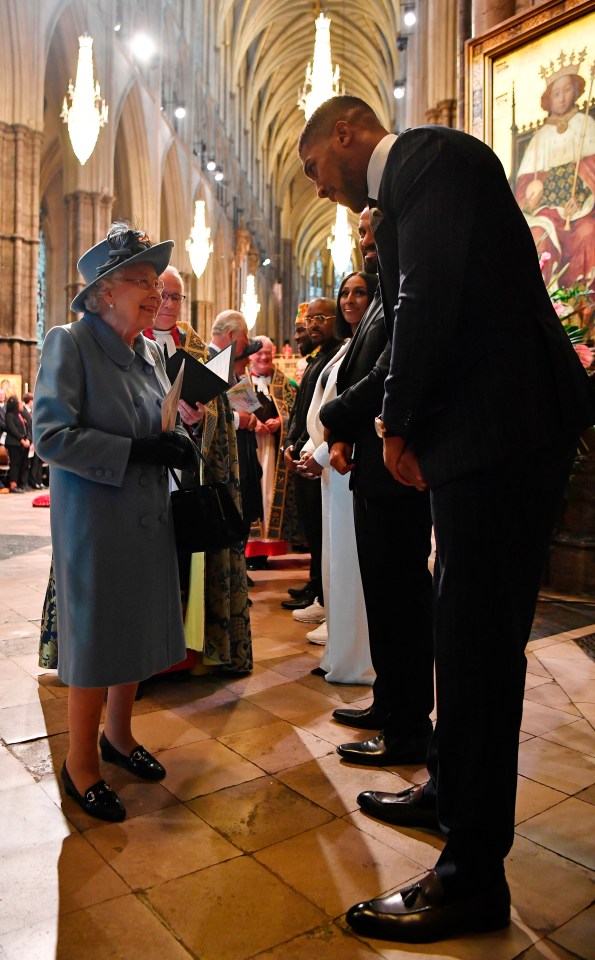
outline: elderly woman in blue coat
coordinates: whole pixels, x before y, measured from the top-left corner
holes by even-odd
[[[50,464],[51,521],[59,637],[58,674],[68,686],[69,749],[61,774],[66,791],[91,815],[103,820],[120,821],[126,816],[121,801],[100,775],[97,739],[106,686],[108,690],[105,723],[99,744],[103,760],[118,765],[149,781],[165,777],[164,767],[134,739],[130,720],[138,682],[184,659],[185,648],[174,537],[166,467],[186,467],[192,462],[191,442],[182,430],[162,432],[161,406],[169,386],[160,349],[140,333],[153,324],[161,302],[161,274],[169,262],[173,241],[151,245],[147,237],[122,222],[113,224],[106,239],[85,253],[77,265],[87,284],[70,305],[74,312],[85,311],[81,320],[51,329],[45,340],[35,394],[34,434],[37,453]]]

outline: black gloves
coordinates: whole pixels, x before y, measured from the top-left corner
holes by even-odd
[[[190,468],[194,466],[195,462],[192,443],[190,439],[172,431],[162,433],[157,437],[153,438],[133,439],[131,445],[129,462],[140,462],[176,468]]]

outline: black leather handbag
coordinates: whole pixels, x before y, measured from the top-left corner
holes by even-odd
[[[192,553],[219,550],[241,542],[246,535],[246,526],[225,484],[216,482],[200,483],[200,459],[204,463],[206,471],[213,475],[201,451],[193,443],[193,450],[196,462],[194,486],[183,489],[176,473],[171,470],[177,489],[171,492],[171,499],[176,541],[179,550]]]

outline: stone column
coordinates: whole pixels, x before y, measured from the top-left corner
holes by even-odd
[[[457,116],[457,125],[459,129],[464,129],[465,123],[465,99],[466,91],[465,87],[466,75],[466,54],[465,43],[471,36],[472,10],[472,0],[458,0],[457,24],[457,97],[458,101]]]
[[[251,245],[251,235],[249,230],[244,226],[242,222],[235,232],[235,247],[234,268],[233,272],[234,280],[234,286],[232,304],[232,309],[240,310],[245,285],[245,281],[247,273],[247,260]]]
[[[427,11],[427,29],[428,45],[426,54],[428,67],[428,87],[426,117],[427,122],[441,125],[452,126],[456,121],[456,67],[457,45],[457,0],[428,0]]]
[[[80,190],[65,196],[67,231],[65,251],[67,259],[66,284],[66,306],[67,316],[70,303],[74,297],[84,286],[81,276],[77,270],[76,264],[81,255],[96,243],[105,238],[110,225],[113,198],[99,193]]]
[[[37,267],[39,240],[39,202],[41,133],[23,125],[0,123],[0,259],[0,279],[2,283],[2,295],[0,299],[0,369],[18,374],[31,386],[34,382],[37,367],[36,330]]]
[[[281,313],[278,321],[279,339],[281,345],[284,339],[290,339],[293,348],[296,348],[293,340],[294,324],[298,303],[295,298],[295,292],[301,293],[299,286],[299,278],[296,265],[293,242],[289,239],[283,238],[281,242],[281,264],[280,273],[282,284],[282,298],[280,308]]]
[[[472,35],[477,36],[489,30],[503,21],[515,15],[516,11],[516,4],[515,0],[473,0],[472,5]]]

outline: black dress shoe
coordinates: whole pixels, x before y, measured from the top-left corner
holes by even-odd
[[[312,591],[311,586],[309,581],[303,587],[297,588],[288,588],[287,593],[294,599],[301,599],[307,593],[311,593]]]
[[[310,671],[311,675],[324,677],[326,676],[328,671],[323,670],[321,667],[315,667]]]
[[[426,827],[432,829],[440,829],[437,815],[435,795],[425,792],[423,785],[411,787],[398,793],[390,793],[374,791],[366,791],[359,794],[357,801],[362,811],[378,820],[395,825]]]
[[[382,733],[376,737],[367,741],[344,744],[337,747],[337,751],[344,760],[361,765],[378,766],[425,762],[429,741],[429,737],[417,738],[403,741],[392,745],[387,744]]]
[[[247,575],[246,579],[248,588],[251,588],[255,586],[255,582],[251,577]],[[249,567],[247,567],[247,569],[252,569]]]
[[[285,609],[291,610],[304,609],[312,605],[317,598],[310,590],[300,598],[296,599],[283,600],[281,603],[281,607]]]
[[[346,919],[355,932],[363,936],[403,942],[433,942],[466,933],[486,932],[504,928],[510,924],[510,892],[505,880],[484,889],[480,889],[463,898],[450,899],[437,873],[431,871],[418,882],[386,897],[378,898],[355,905],[347,912]]]
[[[100,738],[99,744],[103,760],[117,765],[127,770],[137,777],[148,780],[155,781],[163,779],[166,774],[166,770],[145,748],[140,745],[133,749],[128,756],[119,752],[108,740],[103,732]]]
[[[344,725],[351,726],[362,729],[381,730],[386,720],[386,716],[381,714],[372,706],[364,709],[340,708],[334,710],[332,716],[336,721]]]
[[[67,794],[73,798],[86,813],[98,819],[111,822],[120,822],[125,819],[126,811],[118,796],[104,780],[99,781],[88,788],[83,796],[78,792],[69,774],[64,761],[61,771],[61,777]]]

